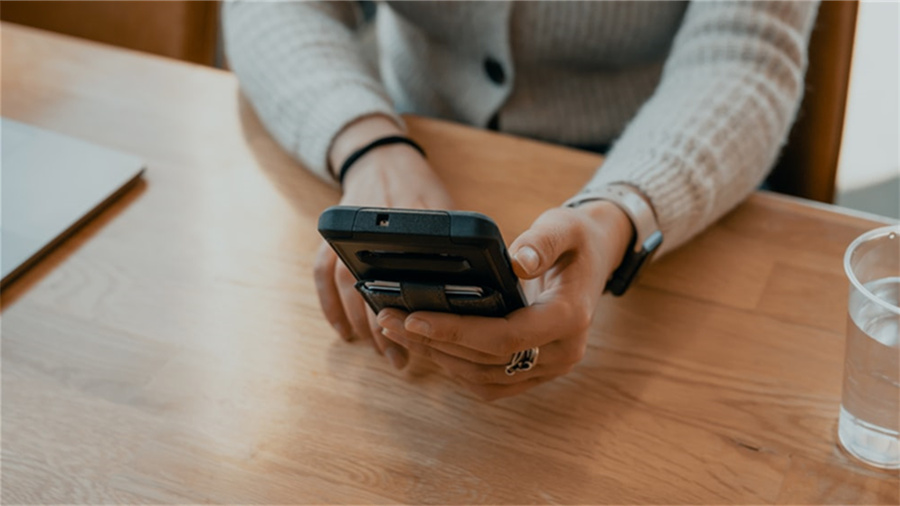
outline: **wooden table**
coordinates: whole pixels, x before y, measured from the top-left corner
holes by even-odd
[[[595,321],[587,356],[572,374],[514,398],[486,404],[461,391],[425,363],[398,374],[366,344],[344,345],[321,316],[311,276],[318,213],[338,200],[338,192],[307,173],[277,147],[240,96],[237,80],[231,74],[8,25],[2,25],[2,112],[5,116],[137,154],[149,161],[144,182],[6,290],[2,299],[2,495],[3,503],[398,503],[898,503],[898,476],[860,466],[836,447],[847,293],[840,259],[851,238],[879,224],[863,217],[770,194],[757,194],[688,246],[657,262],[626,298],[605,298]],[[493,215],[510,240],[540,213],[577,190],[600,160],[590,154],[424,119],[409,118],[413,136],[422,142],[461,206]]]

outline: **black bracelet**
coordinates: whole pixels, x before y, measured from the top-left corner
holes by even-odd
[[[417,143],[408,137],[400,136],[390,136],[378,139],[360,148],[354,152],[345,160],[340,169],[338,179],[342,186],[346,174],[355,162],[371,150],[381,146],[393,144],[405,144],[415,148],[424,158],[426,155],[424,149]]]

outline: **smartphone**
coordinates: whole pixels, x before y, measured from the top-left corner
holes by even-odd
[[[499,317],[526,306],[526,300],[519,281],[513,271],[506,247],[497,225],[487,216],[474,212],[396,209],[344,206],[335,206],[324,210],[319,219],[318,230],[357,280],[356,288],[376,313],[387,306],[409,311],[437,311],[463,314]]]

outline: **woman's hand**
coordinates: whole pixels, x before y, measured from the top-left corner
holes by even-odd
[[[433,312],[419,312],[408,314],[396,309],[385,309],[379,313],[377,321],[384,329],[384,335],[410,351],[429,357],[466,388],[487,401],[513,395],[569,372],[582,358],[586,349],[588,330],[606,282],[623,257],[633,234],[631,223],[626,214],[613,203],[599,201],[585,204],[575,209],[559,208],[547,211],[510,246],[515,273],[532,286],[525,286],[537,294],[530,306],[516,311],[503,318],[467,316]],[[513,353],[535,347],[540,349],[537,364],[532,370],[506,375],[505,368]]]
[[[358,160],[348,172],[344,180],[344,193],[340,203],[344,205],[431,209],[453,209],[453,203],[440,180],[420,153],[408,145],[398,144],[382,146],[371,151]],[[315,264],[314,275],[319,299],[324,315],[343,339],[371,339],[377,351],[385,355],[396,368],[403,368],[407,362],[407,350],[384,339],[374,314],[354,287],[356,279],[327,244],[322,242]],[[371,116],[353,123],[336,138],[330,154],[332,167],[338,167],[354,150],[378,138],[404,134],[390,119],[382,116]]]

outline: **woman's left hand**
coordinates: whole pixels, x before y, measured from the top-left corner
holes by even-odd
[[[527,280],[529,291],[537,294],[531,305],[501,318],[469,316],[432,312],[417,312],[409,314],[397,309],[385,309],[378,314],[377,320],[387,338],[407,348],[411,353],[423,355],[436,363],[466,388],[487,401],[514,395],[567,373],[581,360],[586,350],[588,330],[606,282],[623,257],[633,234],[631,223],[623,211],[610,202],[596,201],[574,208],[555,208],[546,212],[510,246],[514,270],[521,279]],[[534,368],[507,376],[504,369],[514,352],[539,347],[539,356]]]

